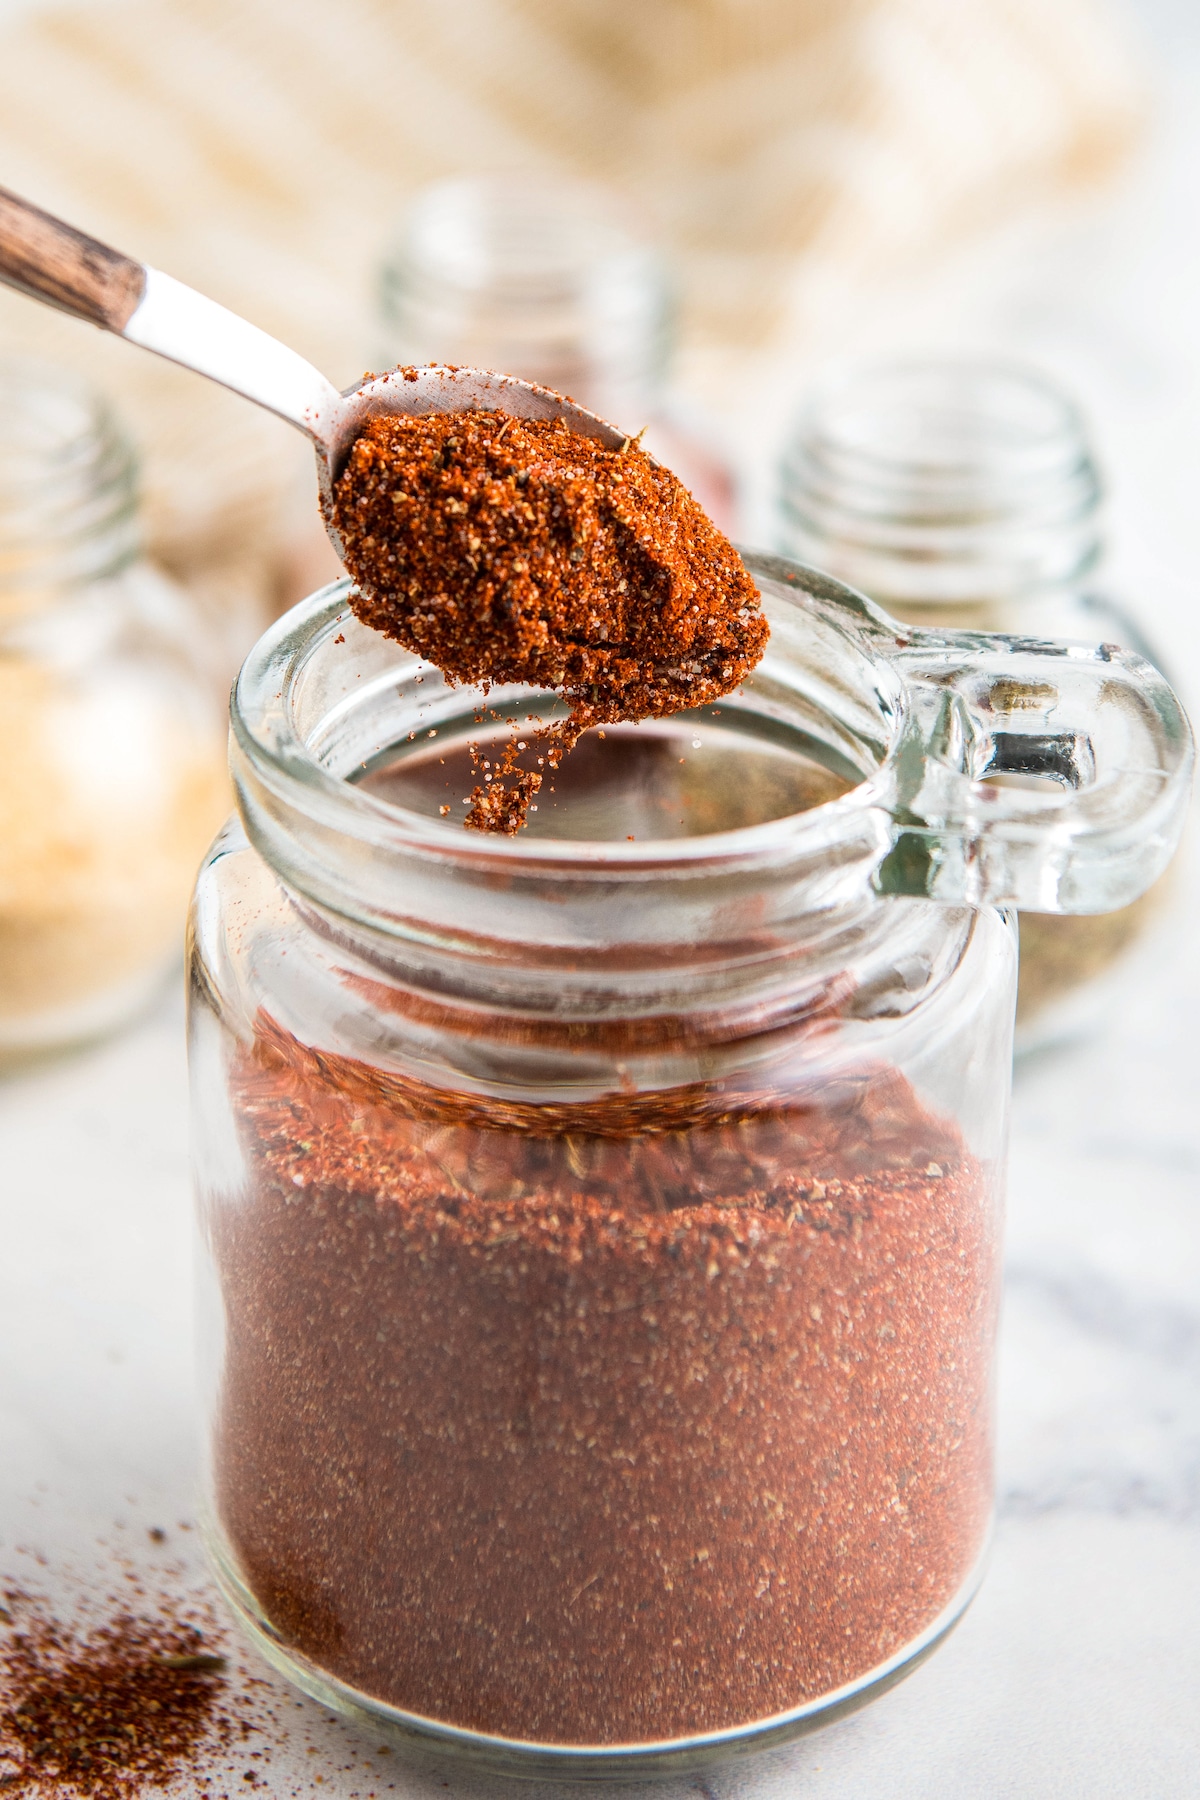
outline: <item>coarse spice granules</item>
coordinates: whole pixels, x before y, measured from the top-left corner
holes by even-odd
[[[224,1704],[223,1658],[194,1624],[161,1612],[149,1617],[120,1612],[84,1631],[62,1622],[22,1591],[9,1590],[0,1611],[0,1792],[7,1796],[72,1795],[81,1800],[124,1800],[163,1787],[178,1775],[195,1772],[203,1754],[228,1750],[247,1730]]]
[[[995,1210],[985,1171],[895,1072],[879,1066],[810,1094],[722,1092],[719,1084],[549,1107],[453,1095],[305,1046],[263,1018],[253,1045],[232,1049],[231,1093],[249,1169],[244,1193],[209,1219],[228,1332],[214,1439],[216,1510],[230,1553],[269,1624],[285,1644],[368,1696],[458,1727],[548,1743],[639,1743],[746,1725],[860,1679],[918,1637],[961,1592],[980,1556],[990,1510],[990,1367],[997,1283]]]
[[[533,747],[523,764],[515,742],[489,781],[476,789],[466,823],[479,829],[516,832],[542,782],[535,754],[553,768],[589,725],[664,716],[729,694],[761,658],[768,632],[757,589],[737,554],[676,477],[631,442],[619,451],[573,433],[562,420],[522,420],[501,412],[468,412],[421,417],[389,416],[372,419],[355,442],[335,489],[332,517],[357,588],[350,601],[359,619],[436,664],[452,680],[484,684],[518,682],[561,692],[571,710],[568,719],[532,736]]]

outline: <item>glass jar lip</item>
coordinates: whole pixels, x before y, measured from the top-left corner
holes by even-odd
[[[819,604],[824,623],[836,633],[870,679],[856,697],[868,705],[879,730],[860,780],[842,794],[798,812],[725,831],[680,838],[628,841],[512,837],[465,831],[459,821],[435,819],[370,792],[325,767],[296,720],[297,703],[313,664],[350,626],[389,648],[396,660],[377,678],[380,688],[395,687],[399,667],[439,673],[394,642],[358,625],[347,601],[352,582],[348,577],[323,587],[276,620],[246,657],[230,698],[232,739],[257,779],[278,802],[346,838],[469,868],[530,873],[667,875],[673,870],[789,863],[862,835],[863,816],[888,807],[894,780],[892,764],[906,716],[903,681],[897,668],[878,656],[850,625],[853,613],[902,633],[877,607],[850,588],[812,568],[782,558],[742,551],[743,561],[756,580]],[[347,711],[371,691],[351,685],[341,704]]]
[[[72,370],[32,357],[0,355],[0,398],[4,405],[4,430],[0,434],[0,610],[9,615],[33,601],[39,609],[68,590],[115,576],[141,553],[137,457],[121,423],[103,394]]]
[[[490,174],[452,177],[423,187],[397,222],[376,273],[380,363],[438,361],[508,369],[561,391],[587,397],[596,410],[635,431],[660,405],[674,331],[676,299],[671,271],[651,224],[625,196],[599,183],[559,173],[502,169]]]
[[[793,425],[780,465],[779,517],[782,540],[788,551],[831,568],[844,579],[899,607],[975,604],[1047,596],[1084,579],[1100,558],[1103,482],[1091,450],[1085,420],[1071,396],[1034,366],[999,354],[896,356],[848,364],[830,373],[812,393]]]
[[[455,176],[429,185],[419,193],[398,224],[390,249],[390,263],[405,265],[414,279],[429,281],[465,297],[489,290],[521,301],[575,292],[579,282],[610,265],[634,265],[657,271],[664,265],[647,226],[623,196],[599,183],[545,172],[508,171],[485,176]]]
[[[833,370],[815,389],[800,413],[800,427],[818,431],[832,452],[852,455],[868,467],[884,470],[899,465],[934,479],[965,481],[981,468],[993,473],[1000,457],[1020,457],[1023,469],[1075,460],[1087,439],[1083,414],[1070,394],[1031,363],[996,353],[962,353],[884,356]],[[922,413],[940,415],[940,423],[971,424],[969,441],[947,442],[936,432],[921,431]]]

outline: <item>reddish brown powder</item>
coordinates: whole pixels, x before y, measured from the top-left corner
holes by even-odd
[[[222,1705],[224,1663],[194,1624],[163,1614],[144,1618],[121,1612],[84,1633],[62,1623],[22,1592],[7,1593],[0,1620],[0,1794],[21,1796],[71,1795],[83,1800],[120,1800],[161,1788],[182,1772],[194,1771],[202,1751],[226,1750],[241,1733]]]
[[[879,1067],[809,1095],[694,1088],[559,1107],[522,1106],[442,1093],[303,1046],[265,1023],[253,1048],[235,1052],[232,1093],[249,1163],[249,1191],[213,1223],[229,1335],[215,1440],[218,1515],[244,1577],[283,1640],[359,1690],[419,1714],[490,1733],[557,1743],[632,1743],[736,1726],[791,1708],[862,1676],[916,1638],[963,1587],[981,1550],[990,1504],[989,1374],[996,1284],[994,1223],[984,1176],[951,1129],[927,1115],[902,1077]]]
[[[527,420],[488,412],[372,419],[357,440],[336,486],[333,516],[357,590],[351,601],[358,618],[431,661],[454,680],[478,683],[519,682],[562,693],[571,708],[569,720],[536,740],[550,767],[593,724],[666,715],[713,700],[732,690],[760,659],[768,633],[757,590],[737,555],[676,477],[632,444],[618,452],[572,433],[563,421]],[[475,792],[467,823],[483,829],[516,831],[542,778],[533,760],[522,763],[514,748],[505,768]]]

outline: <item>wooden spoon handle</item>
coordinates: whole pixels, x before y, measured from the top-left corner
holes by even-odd
[[[143,298],[146,278],[144,267],[0,187],[0,280],[77,318],[120,334]]]

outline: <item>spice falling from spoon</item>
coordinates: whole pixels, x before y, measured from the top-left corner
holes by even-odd
[[[515,681],[562,694],[568,718],[530,735],[525,746],[535,767],[522,766],[516,738],[503,750],[487,784],[474,788],[467,825],[514,835],[543,781],[590,725],[665,716],[729,694],[759,661],[769,633],[757,590],[733,548],[674,475],[654,462],[633,439],[617,450],[572,431],[562,419],[525,419],[490,411],[372,418],[356,440],[334,489],[332,518],[357,588],[350,601],[359,619],[437,665],[451,681],[489,685]]]

